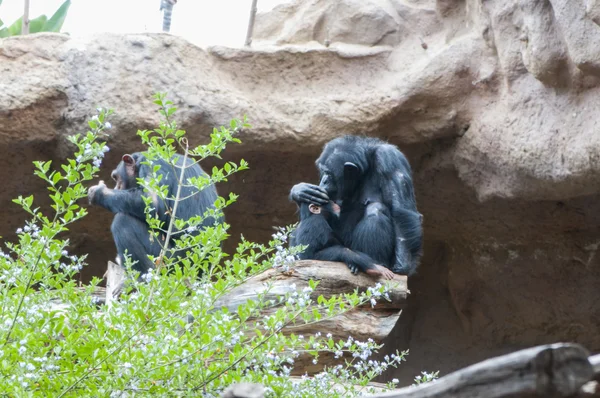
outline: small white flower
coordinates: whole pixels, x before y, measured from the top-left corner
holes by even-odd
[[[112,124],[109,122],[105,122],[104,126],[106,130],[107,129],[111,129],[112,128]]]
[[[397,384],[399,383],[399,380],[397,378],[393,378],[395,379],[392,379],[392,383]]]

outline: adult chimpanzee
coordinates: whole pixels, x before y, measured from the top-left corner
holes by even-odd
[[[168,198],[174,198],[177,190],[179,174],[183,163],[183,156],[175,155],[176,167],[162,160],[154,160],[150,165],[143,163],[147,161],[143,153],[133,153],[132,155],[126,154],[111,175],[116,184],[115,189],[110,189],[102,182],[88,190],[88,196],[90,204],[101,206],[116,214],[110,227],[116,245],[120,264],[125,265],[125,250],[134,262],[133,269],[143,274],[155,266],[146,255],[159,256],[161,249],[159,242],[151,238],[145,214],[145,204],[141,196],[145,194],[142,186],[138,184],[137,178],[144,179],[152,175],[153,166],[160,165],[158,173],[163,176],[159,184],[168,186]],[[184,170],[184,183],[181,188],[180,197],[185,199],[179,202],[176,215],[179,219],[186,220],[196,216],[202,216],[208,208],[213,207],[217,194],[215,186],[211,185],[199,191],[186,183],[189,178],[207,175],[197,163]],[[174,203],[174,199],[161,200],[151,192],[152,202],[152,216],[156,215],[167,226]],[[203,220],[202,226],[212,225],[215,221],[211,216]],[[190,166],[195,160],[187,159],[186,165]],[[190,233],[197,234],[199,227]]]
[[[300,259],[309,259],[345,262],[355,275],[359,270],[372,275],[380,275],[387,279],[393,279],[394,275],[392,271],[378,264],[366,254],[344,247],[334,232],[332,226],[340,215],[340,207],[331,201],[321,206],[304,202],[299,204],[300,222],[291,237],[290,245],[308,245],[305,251],[299,255]]]
[[[334,227],[344,246],[368,255],[380,264],[384,265],[396,273],[410,275],[415,272],[422,254],[422,216],[417,210],[411,168],[406,158],[397,147],[376,138],[352,136],[344,136],[335,139],[326,144],[316,163],[320,173],[320,185],[300,183],[291,188],[290,199],[300,204],[304,202],[322,205],[332,200],[341,205],[341,212],[339,221]]]

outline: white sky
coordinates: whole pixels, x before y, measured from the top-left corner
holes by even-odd
[[[244,42],[252,0],[179,0],[173,10],[171,29],[171,34],[182,36],[192,42],[202,46],[216,44],[237,47],[241,47]],[[105,32],[135,33],[142,32],[158,32],[162,30],[162,14],[159,10],[161,0],[73,0],[62,31],[77,36]],[[0,18],[6,25],[10,25],[23,14],[23,0],[3,0],[0,10]],[[30,19],[43,14],[50,18],[64,0],[30,0]],[[258,0],[258,12],[272,9],[275,5],[291,1],[292,0]]]

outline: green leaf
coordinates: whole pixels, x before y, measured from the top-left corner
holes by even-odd
[[[42,15],[38,17],[33,19],[30,19],[29,30],[30,33],[36,33],[44,31],[44,25],[45,25],[47,21],[47,17],[44,15]]]
[[[44,172],[47,173],[49,171],[52,161],[46,161],[48,162],[44,162],[42,167],[43,167]]]
[[[70,222],[73,218],[73,212],[69,210],[65,213],[64,218],[65,223],[66,223]]]
[[[18,19],[17,19],[13,24],[8,27],[8,36],[14,36],[19,35],[21,34],[22,26],[22,17]]]
[[[45,24],[42,31],[53,32],[60,32],[66,18],[68,10],[71,4],[71,0],[66,0],[59,8],[54,14]]]

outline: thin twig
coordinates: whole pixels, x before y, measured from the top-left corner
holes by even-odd
[[[189,146],[187,139],[185,137],[181,139],[185,146],[185,150],[183,160],[183,164],[181,168],[181,172],[179,177],[177,190],[170,220],[165,241],[160,254],[156,268],[158,272],[164,263],[164,258],[169,247],[171,237],[173,232],[173,228],[175,223],[177,210],[180,199],[184,176],[186,169],[185,165],[187,161]],[[148,311],[150,304],[151,304],[154,292],[154,284],[153,284],[149,293],[146,311]]]

